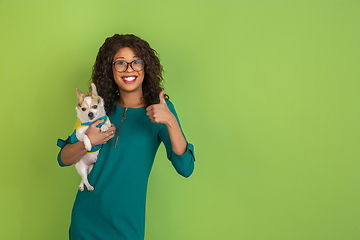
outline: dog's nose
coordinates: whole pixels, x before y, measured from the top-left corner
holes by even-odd
[[[88,116],[89,118],[93,118],[94,116],[95,115],[91,112],[87,114],[89,115]]]

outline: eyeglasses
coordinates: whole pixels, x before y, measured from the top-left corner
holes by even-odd
[[[144,61],[142,60],[135,60],[131,62],[130,63],[125,61],[118,61],[112,62],[116,71],[121,73],[126,71],[130,65],[133,70],[137,72],[139,72],[143,70],[144,68]]]

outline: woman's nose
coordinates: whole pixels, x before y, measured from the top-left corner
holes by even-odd
[[[126,72],[133,72],[134,70],[132,68],[131,64],[128,64],[128,66]]]

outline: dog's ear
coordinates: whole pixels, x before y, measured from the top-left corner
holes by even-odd
[[[96,96],[98,96],[97,90],[95,84],[93,83],[91,83],[91,95]]]
[[[101,107],[104,107],[104,99],[100,97],[99,98],[99,103]]]
[[[76,87],[77,96],[79,100],[85,97],[85,94],[83,93]]]

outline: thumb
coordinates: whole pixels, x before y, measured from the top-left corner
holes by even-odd
[[[161,91],[159,95],[160,103],[161,104],[166,104],[166,102],[164,96],[164,92],[166,91],[162,90],[164,91]]]

